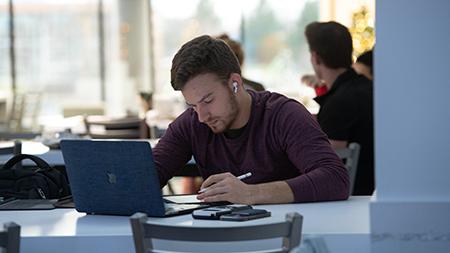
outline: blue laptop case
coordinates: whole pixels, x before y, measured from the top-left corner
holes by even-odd
[[[137,212],[143,212],[151,216],[165,216],[165,210],[159,181],[152,154],[150,143],[145,141],[66,140],[62,140],[60,144],[64,159],[76,210],[82,212],[100,214],[125,215],[131,215]]]

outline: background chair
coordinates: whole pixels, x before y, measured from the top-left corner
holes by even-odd
[[[137,117],[110,118],[105,116],[87,116],[84,120],[86,129],[86,133],[93,138],[98,139],[130,139],[149,138],[149,131],[144,119]]]
[[[39,128],[38,123],[38,117],[41,106],[42,94],[35,92],[31,92],[27,93],[22,93],[16,94],[12,96],[11,101],[6,104],[6,111],[2,112],[3,116],[6,120],[1,120],[2,130],[4,132],[23,132],[32,130],[36,130]]]
[[[0,155],[10,155],[8,154],[16,155],[21,153],[22,149],[22,145],[21,141],[17,140],[16,140],[13,142],[9,141],[0,143]]]
[[[0,142],[0,155],[17,155],[22,153],[22,143],[20,140],[16,140],[13,142],[9,141],[5,142]],[[14,169],[21,169],[22,167],[22,162],[18,162],[14,167]]]
[[[130,219],[133,235],[135,245],[136,253],[159,252],[165,252],[153,249],[152,239],[158,239],[174,241],[205,242],[229,242],[246,241],[276,238],[283,238],[281,248],[261,251],[242,251],[245,252],[258,252],[262,253],[277,252],[288,252],[295,247],[300,246],[302,226],[303,217],[299,214],[294,212],[286,214],[286,220],[283,222],[259,225],[226,227],[197,227],[177,226],[147,223],[147,215],[142,213],[135,213]]]
[[[40,134],[40,127],[38,123],[38,116],[41,105],[42,93],[32,93],[16,94],[5,100],[0,98],[0,140],[9,140],[17,138],[26,139],[35,137]]]
[[[9,223],[4,224],[4,228],[0,233],[0,249],[4,249],[6,253],[19,253],[20,247],[20,226],[15,223],[11,222]]]
[[[352,195],[357,171],[357,167],[359,158],[360,150],[360,145],[357,143],[350,143],[347,148],[337,149],[335,151],[338,156],[345,161],[344,162],[344,163],[348,171],[350,179],[350,195]]]

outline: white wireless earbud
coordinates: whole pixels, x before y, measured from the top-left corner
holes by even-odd
[[[237,93],[238,87],[238,83],[237,82],[233,82],[232,86],[233,84],[233,93]]]

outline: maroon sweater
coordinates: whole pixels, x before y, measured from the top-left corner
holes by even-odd
[[[223,134],[214,134],[207,125],[199,122],[196,114],[193,109],[188,109],[177,118],[170,126],[153,151],[154,158],[158,171],[161,185],[165,185],[175,172],[188,162],[193,154],[202,177],[206,178],[217,173],[229,172],[236,176],[251,172],[252,176],[243,181],[252,184],[283,180],[287,182],[294,194],[295,202],[304,202],[348,199],[349,179],[346,169],[331,147],[326,136],[307,110],[298,102],[276,93],[266,92],[250,92],[252,99],[251,117],[243,133],[235,139],[229,139]]]

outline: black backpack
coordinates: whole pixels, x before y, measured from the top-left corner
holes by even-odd
[[[0,197],[7,198],[12,197],[22,199],[58,199],[66,196],[70,194],[70,189],[65,175],[56,169],[52,168],[49,164],[42,159],[36,156],[25,154],[19,154],[9,159],[0,171]],[[35,163],[37,167],[14,168],[15,165],[25,159],[30,159]]]

